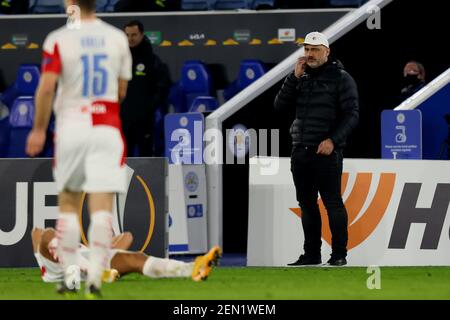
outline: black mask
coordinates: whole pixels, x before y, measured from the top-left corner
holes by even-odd
[[[421,82],[421,81],[418,77],[418,75],[414,75],[408,74],[403,78],[403,82],[405,86],[414,85],[415,85]]]

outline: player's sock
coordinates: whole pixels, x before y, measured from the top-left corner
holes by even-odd
[[[92,214],[88,233],[89,237],[90,245],[88,277],[88,283],[94,285],[98,288],[100,288],[103,271],[108,268],[108,259],[111,247],[112,237],[112,214],[106,211],[97,211]]]
[[[60,262],[65,270],[72,265],[77,265],[78,261],[78,256],[77,252],[80,239],[80,229],[78,219],[76,213],[60,213],[58,219],[56,226],[56,236],[58,240],[57,251],[57,255]]]
[[[153,278],[176,277],[190,277],[192,273],[193,265],[192,263],[187,263],[179,261],[169,259],[165,259],[154,257],[149,257],[144,264],[142,271],[143,275]]]
[[[82,255],[79,249],[78,252],[78,264],[80,268],[81,272],[83,272],[87,274],[89,267],[89,260]]]

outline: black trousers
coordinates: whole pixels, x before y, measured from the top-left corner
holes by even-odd
[[[305,240],[303,248],[306,255],[320,256],[321,246],[321,233],[322,223],[318,203],[318,193],[319,193],[327,211],[332,238],[332,256],[345,257],[347,253],[348,231],[348,219],[347,212],[343,203],[341,193],[341,182],[343,159],[343,155],[341,150],[336,150],[329,156],[320,155],[316,154],[317,147],[309,147],[295,146],[292,151],[291,160],[291,169],[296,190],[296,197],[302,211],[302,224]]]
[[[122,125],[126,143],[127,147],[127,157],[131,157],[135,156],[135,150],[137,146],[138,152],[136,156],[143,157],[151,157],[154,155],[153,148],[153,141],[154,135],[152,126],[149,126],[148,122],[145,123],[141,122],[131,122],[123,121]]]

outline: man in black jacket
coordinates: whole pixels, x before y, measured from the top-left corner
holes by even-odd
[[[131,21],[125,27],[133,60],[132,72],[133,78],[129,83],[126,97],[121,106],[121,116],[124,134],[127,146],[127,157],[134,156],[135,147],[137,146],[139,151],[138,155],[142,157],[148,157],[153,156],[154,120],[154,115],[157,108],[161,108],[164,114],[167,103],[167,98],[170,86],[170,79],[167,67],[162,62],[153,52],[152,46],[148,38],[144,35],[143,24],[139,21]]]
[[[330,51],[328,41],[324,35],[318,32],[312,32],[306,36],[304,44],[305,56],[297,61],[294,71],[288,75],[275,100],[275,108],[279,110],[295,108],[296,116],[290,130],[293,141],[291,160],[291,169],[296,190],[296,196],[302,211],[302,224],[304,232],[304,254],[296,261],[288,265],[310,265],[321,264],[321,217],[317,201],[319,193],[327,210],[332,237],[332,253],[328,263],[337,266],[346,265],[348,234],[347,226],[348,222],[347,213],[341,197],[341,182],[343,159],[343,151],[347,137],[357,124],[359,117],[358,96],[355,81],[344,69],[340,62],[328,58]]]

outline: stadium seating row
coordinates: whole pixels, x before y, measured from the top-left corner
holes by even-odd
[[[278,8],[277,7],[275,0],[181,0],[180,9],[183,10],[225,10],[248,9],[252,10]],[[64,13],[64,0],[29,0],[29,11],[27,12],[40,14],[49,13]],[[365,3],[368,0],[329,0],[329,6],[334,7],[341,7],[345,6],[350,7],[358,7]],[[97,12],[114,12],[115,6],[119,0],[97,0]],[[6,0],[2,2],[7,4],[15,0]]]
[[[274,0],[181,0],[181,10],[221,10],[244,9],[256,9],[265,6],[274,8]],[[63,1],[59,0],[30,0],[30,7],[29,11],[32,13],[63,13],[64,11]],[[118,0],[96,0],[97,12],[114,12],[114,8]]]
[[[276,1],[274,0],[181,0],[181,10],[224,10],[247,9],[257,10],[258,9],[266,9],[277,8]],[[326,4],[332,7],[359,7],[369,0],[330,0]],[[297,6],[302,7],[302,5],[297,3],[296,7]],[[301,3],[303,1],[299,0],[297,2]],[[321,2],[327,2],[326,0]]]
[[[245,9],[258,9],[263,7],[270,8],[274,8],[274,0],[182,0],[181,5],[182,10],[222,10]]]
[[[25,157],[25,141],[33,125],[34,113],[34,95],[39,81],[40,73],[39,66],[32,64],[23,64],[18,69],[15,83],[11,87],[8,93],[4,93],[1,100],[10,108],[9,117],[0,117],[0,130],[2,138],[0,142],[0,157]],[[189,60],[184,63],[181,72],[181,79],[173,85],[169,97],[170,111],[178,113],[193,112],[211,112],[217,109],[220,105],[215,92],[211,74],[205,64],[197,60]],[[248,59],[241,61],[238,78],[225,88],[223,95],[224,100],[228,100],[267,72],[264,63],[258,60]],[[155,113],[155,135],[164,132],[164,114],[159,107]],[[44,152],[39,156],[48,157],[53,155],[52,141],[54,122],[52,118],[49,130],[49,137]],[[156,137],[155,143],[163,141],[163,137]]]
[[[40,73],[39,66],[32,64],[22,64],[18,70],[16,80],[12,87],[13,102],[10,108],[9,117],[1,120],[0,127],[3,137],[0,143],[0,156],[5,156],[11,158],[19,158],[26,157],[25,150],[25,143],[28,135],[32,127],[34,118],[34,95],[39,81]],[[39,156],[45,157],[49,157],[53,155],[53,134],[54,122],[52,118],[49,128],[48,137],[43,153]]]
[[[213,111],[219,104],[214,101],[216,95],[211,74],[206,65],[200,61],[196,60],[189,60],[184,63],[182,68],[180,81],[176,82],[172,87],[169,94],[169,103],[172,107],[172,111],[179,113],[188,112],[193,112],[200,105],[205,105],[209,111]],[[251,59],[241,60],[239,71],[238,78],[225,88],[223,94],[223,99],[226,101],[230,99],[235,95],[264,74],[266,70],[264,63],[258,60]],[[199,97],[203,97],[201,99],[195,100]]]
[[[64,2],[61,0],[30,0],[29,5],[29,13],[37,13],[41,14],[46,13],[64,13],[65,11],[64,6]],[[118,0],[97,0],[96,2],[97,12],[114,12],[114,7]]]

